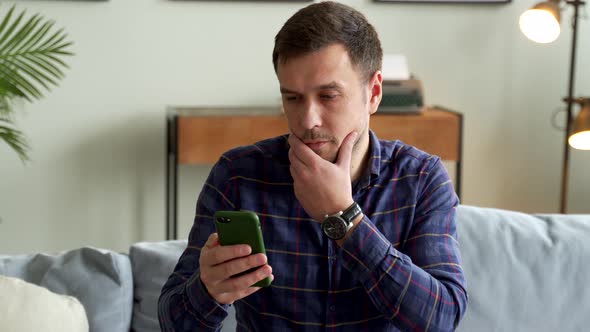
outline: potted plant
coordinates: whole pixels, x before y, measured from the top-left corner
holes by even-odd
[[[58,81],[64,77],[63,69],[68,67],[63,59],[74,54],[67,50],[73,43],[66,40],[68,36],[62,29],[56,30],[53,21],[49,20],[38,14],[25,18],[26,10],[15,15],[15,6],[12,6],[4,16],[0,7],[0,144],[3,142],[9,145],[18,155],[23,162],[27,161],[29,147],[22,131],[18,130],[14,123],[14,116],[15,112],[14,103],[17,99],[23,99],[29,102],[43,97],[42,90],[49,91],[51,86],[57,86]]]

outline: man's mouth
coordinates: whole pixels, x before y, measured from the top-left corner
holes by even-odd
[[[319,151],[324,145],[328,143],[327,141],[316,141],[314,142],[307,142],[305,143],[308,147],[314,151]]]

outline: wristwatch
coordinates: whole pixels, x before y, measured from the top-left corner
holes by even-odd
[[[352,227],[354,219],[362,213],[361,208],[355,201],[350,207],[343,211],[340,211],[332,215],[326,215],[324,220],[321,225],[323,232],[331,239],[335,240],[339,240],[343,238],[350,229]]]

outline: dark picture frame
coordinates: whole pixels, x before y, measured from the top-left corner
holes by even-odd
[[[451,3],[474,4],[501,4],[510,3],[512,0],[374,0],[374,2],[393,3],[423,3],[427,4],[444,3]]]
[[[224,2],[249,2],[254,3],[258,2],[261,3],[282,2],[282,3],[289,2],[311,2],[315,0],[170,0],[168,1],[184,2],[188,1],[217,2],[221,1]]]

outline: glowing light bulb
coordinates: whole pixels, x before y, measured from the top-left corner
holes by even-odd
[[[550,43],[557,39],[560,33],[560,25],[558,19],[550,11],[543,9],[529,9],[520,16],[519,25],[521,30],[525,36],[533,41],[540,43]]]

